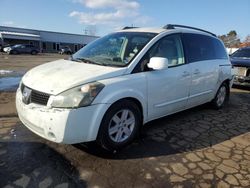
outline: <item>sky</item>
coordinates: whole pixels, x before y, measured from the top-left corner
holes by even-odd
[[[0,0],[0,25],[10,26],[61,32],[81,34],[94,34],[101,36],[126,26],[149,27],[162,27],[167,24],[179,24],[202,28],[210,31],[218,35],[226,34],[235,29],[242,41],[250,32],[250,0],[160,0]]]

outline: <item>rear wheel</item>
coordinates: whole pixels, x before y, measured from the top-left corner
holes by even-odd
[[[97,141],[102,147],[108,150],[117,150],[122,148],[132,142],[132,141],[136,136],[138,132],[139,128],[141,124],[141,114],[140,110],[137,105],[133,102],[129,100],[122,100],[112,105],[106,113],[102,121],[99,131]]]
[[[212,105],[215,109],[219,109],[223,107],[228,100],[229,98],[229,87],[225,82],[223,83],[222,84],[218,90],[215,97],[212,101],[211,103]]]

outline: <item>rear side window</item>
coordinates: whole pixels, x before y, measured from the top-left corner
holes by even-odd
[[[198,34],[189,34],[185,33],[183,38],[184,40],[184,45],[187,58],[188,62],[190,63],[198,61],[212,60],[215,59],[227,59],[227,55],[224,47],[221,42],[217,39],[212,37]]]
[[[220,40],[212,38],[213,39],[214,47],[216,58],[217,59],[228,59],[228,56],[224,46]]]

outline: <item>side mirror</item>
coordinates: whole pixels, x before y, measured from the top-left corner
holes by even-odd
[[[168,60],[167,58],[159,57],[154,57],[150,58],[150,60],[147,66],[150,68],[152,68],[154,70],[163,70],[168,68]]]

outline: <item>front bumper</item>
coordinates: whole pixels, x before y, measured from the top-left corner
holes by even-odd
[[[16,95],[16,106],[19,118],[25,126],[33,132],[40,136],[53,142],[69,144],[91,141],[95,140],[97,136],[99,128],[102,118],[107,110],[109,106],[108,104],[100,104],[74,109],[49,108],[49,107],[32,103],[27,105],[22,102],[22,95],[20,89],[18,89]]]
[[[233,84],[235,85],[250,86],[250,76],[246,77],[247,76],[241,76],[235,75],[234,78]]]

